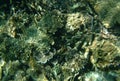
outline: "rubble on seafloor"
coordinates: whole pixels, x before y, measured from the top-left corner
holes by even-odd
[[[120,0],[6,0],[0,2],[0,81],[120,81],[120,22]]]

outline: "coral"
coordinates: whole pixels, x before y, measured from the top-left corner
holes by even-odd
[[[62,28],[64,25],[65,20],[63,19],[65,19],[64,15],[63,15],[58,11],[51,11],[53,12],[49,12],[42,17],[39,23],[40,29],[45,32],[47,33],[51,33],[54,34],[57,30],[58,28]]]
[[[91,72],[84,74],[87,76],[84,77],[84,81],[114,81],[115,79],[114,78],[115,76],[110,73],[101,72],[97,71],[99,72],[95,71],[97,72]],[[108,79],[108,77],[109,77],[109,78]]]
[[[117,23],[119,23],[120,25],[120,19],[119,21],[120,17],[119,13],[120,11],[120,4],[119,0],[113,1],[115,0],[108,0],[110,1],[104,0],[100,0],[96,1],[96,2],[94,6],[94,8],[96,12],[99,16],[99,17],[101,20],[101,21],[106,28],[108,28],[112,27]]]
[[[69,30],[74,31],[75,29],[79,29],[80,27],[80,26],[84,25],[84,26],[88,24],[89,23],[91,23],[88,21],[92,21],[92,16],[91,16],[86,13],[74,13],[66,15],[68,16],[67,19],[66,28]]]
[[[120,71],[120,30],[119,26],[120,26],[119,16],[120,8],[119,10],[120,5],[120,1],[118,0],[59,0],[6,0],[4,1],[0,1],[0,81],[119,81]]]
[[[91,61],[95,66],[96,67],[101,69],[105,69],[110,70],[108,69],[113,69],[113,67],[117,69],[117,67],[118,69],[120,64],[118,58],[119,60],[120,55],[120,53],[119,49],[120,51],[119,47],[116,46],[115,43],[109,41],[103,40],[101,42],[96,40],[95,42],[94,40],[92,47],[91,46],[93,53],[93,55],[91,57]]]

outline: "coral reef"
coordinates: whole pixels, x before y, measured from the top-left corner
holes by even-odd
[[[120,31],[120,14],[119,16],[120,10],[120,1],[118,0],[60,0],[5,0],[0,2],[0,81],[120,81]]]

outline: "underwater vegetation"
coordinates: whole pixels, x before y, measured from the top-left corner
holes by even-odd
[[[0,81],[120,81],[120,26],[120,1],[118,0],[5,0],[0,2]]]

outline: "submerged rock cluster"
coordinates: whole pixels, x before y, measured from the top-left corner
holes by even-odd
[[[0,1],[0,81],[120,81],[120,31],[120,20],[119,22],[120,17],[119,12],[120,14],[120,1],[118,0],[59,0],[9,0],[7,1]]]

